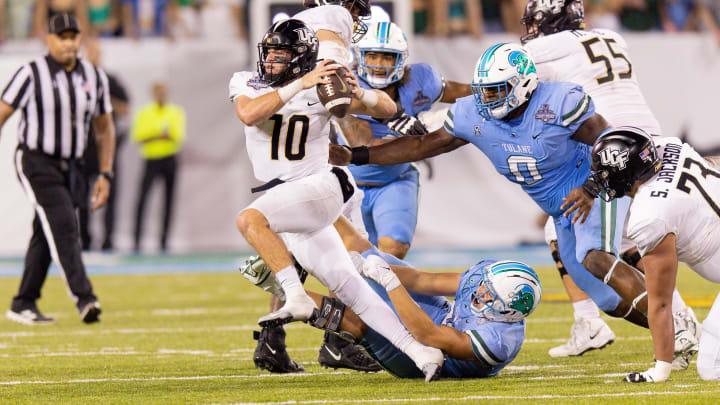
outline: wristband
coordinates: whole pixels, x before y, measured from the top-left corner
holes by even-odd
[[[283,103],[287,103],[290,99],[298,93],[303,90],[302,79],[297,79],[285,86],[277,90],[278,95],[283,102]]]
[[[351,164],[358,165],[364,165],[369,163],[369,150],[367,146],[356,147],[350,148],[351,154]]]
[[[359,101],[363,103],[366,106],[370,108],[374,107],[378,104],[379,100],[378,95],[374,92],[376,91],[368,90],[364,90],[364,91],[361,97],[359,97]]]
[[[602,185],[597,179],[596,174],[591,174],[583,185],[582,187],[588,194],[594,198],[597,198],[602,190]]]
[[[103,177],[111,183],[114,178],[114,174],[110,171],[105,171],[107,172],[102,172],[98,174],[100,175],[98,176]]]

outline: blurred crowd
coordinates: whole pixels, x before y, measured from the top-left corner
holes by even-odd
[[[202,36],[202,16],[208,7],[223,8],[222,12],[228,13],[236,24],[234,33],[241,38],[246,38],[246,19],[244,11],[247,0],[0,0],[0,41],[7,39],[40,38],[46,34],[49,19],[60,12],[68,12],[77,16],[82,32],[91,37],[127,37],[136,39],[144,37],[166,37],[171,39]]]
[[[617,31],[665,31],[670,32],[693,31],[709,31],[720,43],[720,0],[583,0],[588,28],[605,28]],[[523,15],[527,0],[413,0],[415,32],[442,36],[458,34],[469,34],[479,38],[484,32],[501,32],[520,33],[522,29],[520,21]]]
[[[45,34],[48,19],[57,13],[66,11],[75,14],[85,32],[91,36],[140,38],[152,36],[163,36],[171,39],[203,36],[202,16],[211,8],[227,13],[234,23],[234,34],[240,38],[247,38],[247,10],[249,2],[263,0],[0,0],[0,40],[41,37]],[[585,0],[586,20],[589,28],[605,28],[621,31],[709,31],[720,44],[720,0]],[[414,31],[419,34],[443,36],[452,35],[471,35],[479,38],[484,32],[501,32],[520,33],[522,28],[520,22],[527,0],[412,0],[414,15]]]

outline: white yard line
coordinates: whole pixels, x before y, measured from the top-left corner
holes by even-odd
[[[298,404],[326,404],[349,403],[377,403],[400,402],[442,402],[453,403],[460,401],[497,400],[513,400],[518,399],[522,400],[533,399],[561,399],[584,398],[606,398],[630,396],[679,395],[693,394],[714,393],[720,392],[720,390],[714,390],[710,391],[676,391],[654,392],[649,391],[643,392],[628,392],[593,394],[559,395],[539,395],[509,396],[497,395],[454,397],[407,398],[360,399],[342,400],[343,399],[321,400],[294,401],[251,403],[235,403],[226,405],[275,405]]]
[[[108,378],[86,379],[60,380],[49,380],[45,381],[41,380],[29,381],[0,381],[0,386],[5,385],[53,384],[70,384],[93,383],[116,382],[137,382],[160,381],[175,381],[198,380],[235,379],[240,379],[287,378],[295,378],[310,377],[320,375],[336,375],[351,374],[348,372],[335,372],[302,373],[288,374],[271,374],[249,375],[204,376],[187,376],[169,377],[127,378]]]

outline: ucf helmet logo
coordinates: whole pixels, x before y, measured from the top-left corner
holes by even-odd
[[[317,39],[309,29],[305,27],[301,28],[299,28],[294,30],[297,34],[299,38],[302,42],[313,44],[317,43]]]
[[[629,151],[627,150],[621,152],[620,150],[608,147],[600,151],[600,159],[603,166],[608,166],[615,167],[621,170],[625,169],[629,160]]]

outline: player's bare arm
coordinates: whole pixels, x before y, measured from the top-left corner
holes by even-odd
[[[471,95],[472,93],[471,89],[469,84],[445,80],[444,82],[445,88],[442,96],[440,101],[446,103],[453,103],[459,98],[465,97]]]
[[[447,273],[431,273],[419,271],[409,267],[392,265],[391,268],[397,276],[402,284],[409,292],[423,295],[444,296],[455,296],[462,276],[462,274],[457,272]]]
[[[468,142],[450,135],[443,127],[437,131],[423,136],[402,137],[382,145],[372,147],[366,150],[368,154],[365,159],[358,160],[353,154],[359,154],[343,146],[331,145],[330,154],[330,163],[337,165],[348,165],[352,162],[361,164],[372,163],[370,164],[391,165],[416,161],[439,155],[456,149],[468,143]]]
[[[450,327],[435,324],[429,317],[412,299],[409,295],[406,289],[401,286],[388,292],[390,298],[401,320],[408,330],[417,340],[426,345],[440,349],[451,357],[462,360],[476,360],[470,339],[468,335]]]
[[[93,126],[97,148],[99,167],[100,173],[108,173],[112,171],[116,145],[115,130],[111,113],[107,113],[98,116],[93,119]],[[105,205],[110,191],[110,182],[108,178],[104,176],[98,176],[94,186],[91,201],[93,211]]]
[[[318,84],[324,84],[329,82],[329,76],[337,69],[337,65],[333,65],[329,60],[319,62],[313,70],[302,77],[277,90],[255,98],[251,98],[243,95],[238,96],[235,100],[237,117],[244,123],[249,126],[253,126],[268,119],[273,114],[280,110],[286,103],[281,96],[282,89],[292,86],[297,86],[298,80],[301,85],[301,89],[307,89],[315,86]]]
[[[9,105],[4,102],[0,101],[0,131],[4,125],[6,121],[15,110]]]
[[[669,363],[673,361],[674,341],[674,329],[672,315],[672,297],[676,282],[678,263],[675,234],[667,234],[659,245],[642,257],[645,272],[648,297],[648,318],[651,334],[653,339],[655,359]]]
[[[570,191],[567,197],[564,198],[564,202],[560,209],[567,209],[563,215],[568,218],[572,217],[572,223],[576,223],[580,219],[580,223],[584,223],[588,216],[593,205],[594,197],[585,191],[583,187],[579,187]],[[589,145],[593,145],[602,132],[610,126],[606,120],[600,114],[595,113],[581,125],[571,138],[575,140]]]
[[[347,115],[342,118],[335,118],[342,131],[345,139],[350,147],[365,146],[370,146],[375,145],[374,141],[376,140],[373,136],[369,121],[361,119],[351,115]]]
[[[610,127],[609,123],[600,114],[596,113],[583,122],[577,130],[571,137],[572,139],[586,144],[592,146],[603,131]]]
[[[356,114],[367,115],[378,118],[389,118],[394,116],[397,112],[397,104],[392,100],[388,94],[383,91],[374,89],[372,90],[362,88],[358,83],[357,78],[351,70],[347,69],[346,79],[348,84],[352,87],[353,100],[350,106],[349,113]]]

